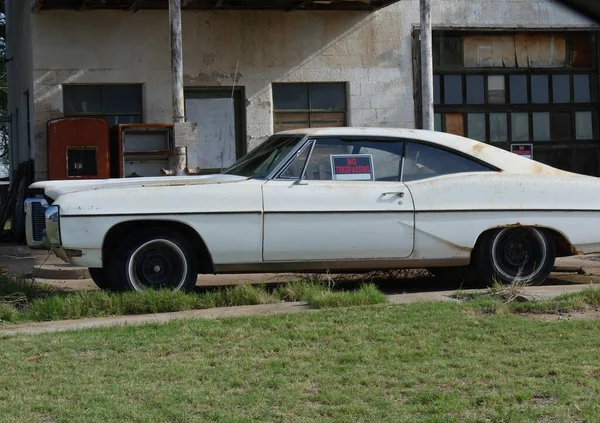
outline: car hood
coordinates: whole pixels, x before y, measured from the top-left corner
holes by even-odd
[[[29,189],[43,189],[46,196],[54,200],[62,195],[81,191],[123,188],[155,187],[189,185],[212,184],[233,183],[248,180],[249,178],[241,176],[222,174],[216,174],[212,175],[190,176],[172,176],[110,179],[100,180],[55,181],[49,181],[37,182],[31,185]]]

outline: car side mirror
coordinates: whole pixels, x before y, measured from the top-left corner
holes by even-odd
[[[295,181],[294,184],[295,185],[308,185],[308,182],[301,177],[301,178]]]

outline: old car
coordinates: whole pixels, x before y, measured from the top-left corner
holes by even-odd
[[[547,278],[558,256],[600,252],[600,182],[595,178],[565,172],[485,143],[445,133],[406,129],[326,128],[278,132],[220,174],[210,175],[98,180],[36,182],[30,187],[44,194],[26,200],[28,245],[39,246],[46,237],[56,255],[68,262],[88,267],[96,284],[104,289],[129,290],[160,288],[189,291],[195,286],[198,274],[273,272],[355,272],[408,268],[427,268],[434,273],[452,269],[475,269],[487,283],[519,281],[538,284]]]

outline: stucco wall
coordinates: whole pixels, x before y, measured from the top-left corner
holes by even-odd
[[[8,113],[13,116],[10,137],[10,167],[15,170],[18,163],[28,160],[33,154],[29,149],[27,135],[27,107],[32,114],[32,100],[27,104],[24,92],[32,92],[33,85],[32,78],[32,44],[30,3],[19,0],[8,0],[6,4],[7,24],[7,46],[6,57],[10,60],[7,64],[8,92]],[[15,112],[19,109],[18,118]]]
[[[348,82],[348,123],[352,126],[391,126],[414,127],[413,77],[411,39],[412,28],[419,21],[418,0],[405,0],[373,14],[337,12],[183,12],[184,65],[185,86],[232,86],[237,63],[240,69],[235,84],[245,87],[247,102],[246,114],[248,146],[252,148],[273,132],[271,82]],[[144,118],[146,122],[171,122],[170,60],[169,56],[168,15],[166,10],[131,13],[120,11],[47,11],[33,17],[34,29],[35,129],[37,179],[45,179],[45,121],[62,116],[62,83],[96,83],[129,82],[144,83]],[[548,0],[436,0],[434,4],[434,25],[439,27],[454,26],[558,27],[589,26],[591,22]]]

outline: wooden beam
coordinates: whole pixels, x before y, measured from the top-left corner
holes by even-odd
[[[127,11],[136,12],[138,11],[140,7],[144,0],[135,0],[132,4],[127,10]]]
[[[36,13],[40,13],[40,11],[43,5],[44,0],[34,0],[32,8],[32,12],[38,14]]]

